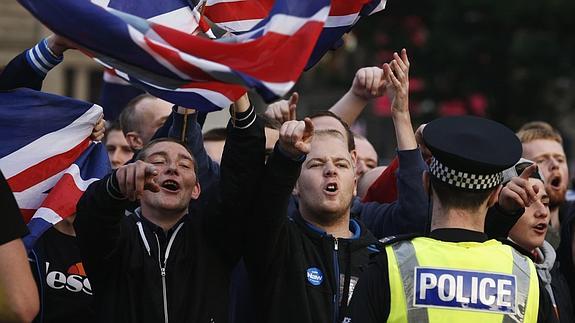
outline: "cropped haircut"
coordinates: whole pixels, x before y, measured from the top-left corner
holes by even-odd
[[[104,137],[103,141],[106,142],[108,137],[109,133],[113,131],[122,131],[119,121],[113,121],[111,122],[106,122],[106,125]]]
[[[347,141],[348,149],[350,152],[354,150],[355,150],[355,145],[354,136],[348,124],[344,121],[338,116],[332,112],[327,110],[323,110],[325,111],[319,111],[309,116],[309,118],[313,120],[314,118],[323,117],[331,117],[335,119],[340,122],[340,123],[344,128],[346,132],[344,135],[346,136]]]
[[[145,99],[156,99],[156,97],[146,93],[144,93],[132,99],[121,112],[119,118],[120,126],[125,136],[128,132],[140,132],[141,120],[141,116],[136,112],[136,107],[139,103]]]
[[[198,166],[196,160],[192,151],[180,140],[168,137],[161,137],[163,138],[158,138],[151,141],[146,144],[136,155],[135,160],[145,161],[148,155],[147,154],[148,150],[154,146],[159,143],[165,142],[169,142],[177,144],[185,148],[192,158],[194,167],[194,171],[197,176],[198,172]]]
[[[546,122],[540,121],[535,121],[524,124],[519,130],[516,135],[520,139],[521,143],[527,143],[531,142],[535,140],[551,140],[563,144],[563,140],[559,131]]]
[[[471,211],[475,211],[488,199],[490,194],[498,188],[499,186],[486,190],[478,191],[466,191],[456,188],[437,179],[430,174],[430,183],[432,191],[436,194],[443,207],[447,209],[461,209]]]

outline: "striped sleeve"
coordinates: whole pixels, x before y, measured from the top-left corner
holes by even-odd
[[[247,111],[239,113],[233,114],[232,112],[232,122],[234,127],[240,129],[245,129],[252,125],[256,119],[256,114],[254,106],[252,105]],[[232,109],[230,109],[231,113]]]
[[[44,76],[53,68],[63,60],[63,56],[58,57],[50,50],[47,44],[47,39],[44,39],[37,44],[26,52],[26,58],[31,67],[36,71],[39,75]]]

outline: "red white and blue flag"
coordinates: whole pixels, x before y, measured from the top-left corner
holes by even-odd
[[[355,24],[363,17],[368,16],[381,11],[385,8],[386,0],[332,0],[330,12],[320,36],[306,65],[306,70],[314,66],[328,50],[337,48],[341,45],[344,34],[350,31]],[[248,31],[252,28],[267,16],[275,0],[207,0],[204,11],[204,15],[213,23],[219,27],[234,34],[241,34]]]
[[[187,0],[164,0],[160,1],[154,0],[92,0],[92,2],[104,7],[108,7],[143,18],[149,21],[173,28],[189,34],[197,34],[202,33],[210,37],[215,38],[207,21],[199,12],[197,6],[191,7]],[[140,89],[132,87],[130,83],[117,76],[116,70],[113,68],[104,70],[103,84],[100,95],[100,102],[104,109],[104,114],[107,120],[116,120],[122,110],[131,99],[143,93]]]
[[[92,130],[102,112],[102,108],[93,104],[68,98],[26,89],[0,92],[0,168],[7,179],[31,233],[23,239],[27,248],[31,248],[39,236],[53,225],[76,212],[76,203],[89,184],[101,178],[110,172],[109,160],[105,149],[101,143],[93,143],[89,139]]]
[[[178,105],[205,111],[217,110],[228,106],[246,92],[244,88],[253,88],[267,101],[272,101],[286,94],[293,86],[303,71],[322,31],[330,10],[330,0],[275,0],[268,14],[248,31],[241,34],[216,40],[189,34],[115,9],[111,1],[103,8],[87,0],[18,0],[21,4],[53,31],[66,37],[82,46],[98,61],[115,72],[120,77],[156,96]]]

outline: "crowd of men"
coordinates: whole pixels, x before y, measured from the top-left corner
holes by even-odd
[[[113,172],[90,185],[76,206],[76,213],[48,230],[27,253],[19,239],[28,233],[4,176],[0,183],[4,225],[0,231],[0,321],[43,322],[360,322],[575,322],[572,300],[575,289],[575,265],[573,261],[573,207],[565,199],[569,178],[561,134],[547,123],[537,122],[526,124],[516,134],[497,122],[469,116],[436,119],[414,131],[409,110],[409,60],[405,48],[383,66],[358,69],[349,91],[329,109],[305,117],[297,115],[298,94],[268,106],[263,114],[257,114],[246,94],[231,106],[228,127],[203,133],[198,114],[145,93],[132,99],[113,121],[104,118],[95,125],[91,139],[105,143]],[[0,91],[24,87],[39,90],[48,70],[61,62],[69,44],[54,34],[12,60],[0,74]],[[388,165],[378,165],[377,152],[367,139],[349,129],[371,99],[389,94],[398,156]]]

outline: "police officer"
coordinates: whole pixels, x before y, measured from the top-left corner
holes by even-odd
[[[496,203],[501,189],[502,171],[516,163],[521,156],[522,150],[519,140],[509,129],[498,123],[485,119],[473,117],[450,117],[436,120],[428,124],[423,133],[424,142],[434,155],[429,170],[424,175],[424,182],[433,201],[430,237],[406,237],[393,239],[381,254],[374,258],[367,270],[360,278],[352,300],[350,316],[345,318],[345,323],[392,322],[483,322],[542,322],[548,320],[550,308],[545,292],[541,294],[536,270],[531,260],[511,246],[495,240],[489,240],[483,232],[486,210]]]

